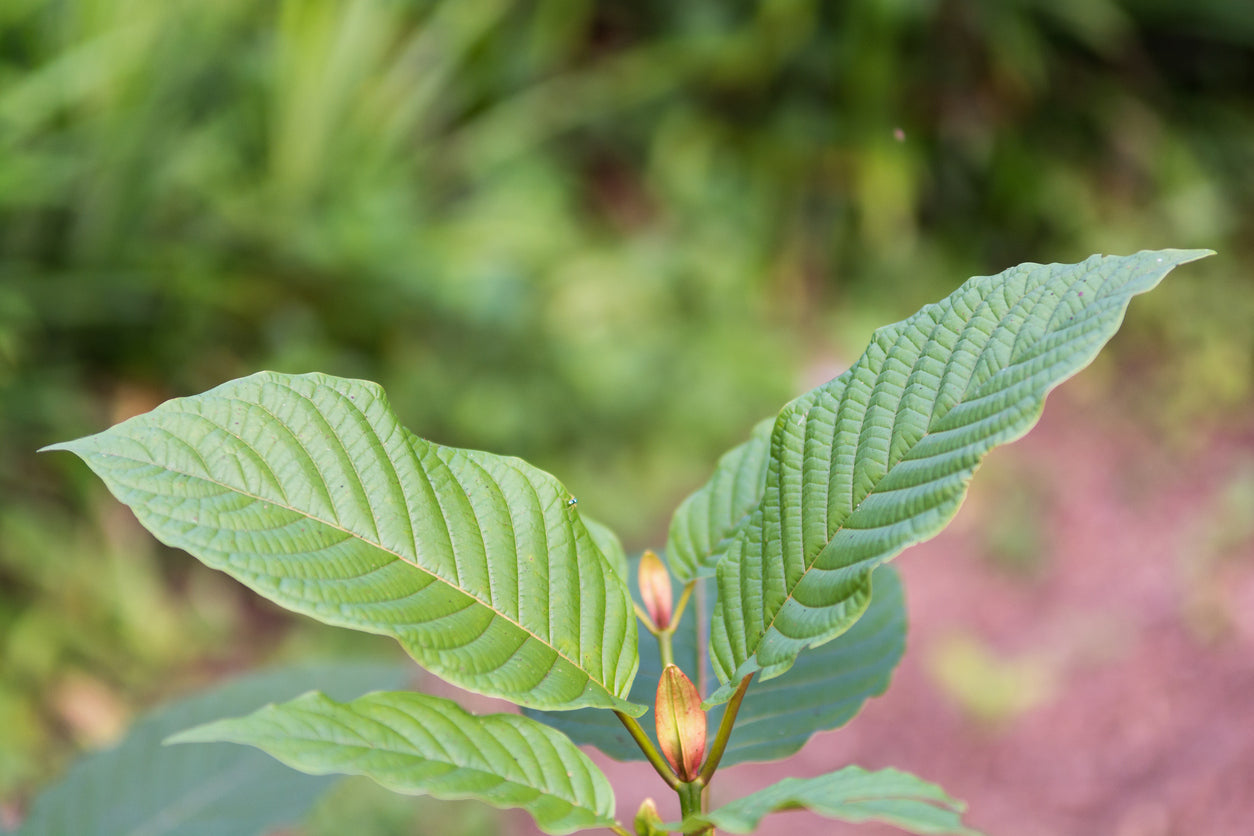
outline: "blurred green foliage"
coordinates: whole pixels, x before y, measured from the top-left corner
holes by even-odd
[[[162,557],[72,462],[34,458],[37,446],[91,432],[173,395],[194,393],[261,368],[366,377],[382,383],[413,430],[438,442],[520,455],[560,476],[591,512],[643,546],[721,452],[778,405],[858,351],[872,327],[901,318],[969,276],[1020,263],[1164,246],[1217,248],[1222,254],[1138,304],[1120,347],[1152,372],[1135,391],[1174,422],[1248,402],[1254,377],[1254,243],[1254,5],[1217,0],[693,0],[670,2],[336,0],[3,0],[0,24],[0,727],[24,730],[0,760],[0,794],[27,788],[47,772],[36,756],[76,736],[50,695],[70,670],[99,679],[124,707],[156,687],[162,670],[227,642],[247,656],[258,620],[219,580]]]

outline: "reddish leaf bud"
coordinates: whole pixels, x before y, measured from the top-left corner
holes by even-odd
[[[676,665],[668,665],[664,670],[659,683],[655,705],[656,730],[660,749],[681,780],[691,782],[698,776],[706,747],[706,715],[701,709],[701,698],[693,682]]]
[[[664,630],[669,627],[672,613],[672,588],[669,573],[660,558],[652,550],[646,550],[641,557],[638,573],[638,578],[642,601],[646,612],[658,629]]]

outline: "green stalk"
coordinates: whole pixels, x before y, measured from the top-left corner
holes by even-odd
[[[696,782],[704,785],[708,783],[716,770],[725,750],[740,707],[754,674],[750,674],[741,680],[740,684],[728,703],[722,718],[718,731]]]
[[[686,584],[679,601],[674,611],[668,628],[673,631],[680,621],[697,582],[698,581],[694,580]]]
[[[674,632],[673,627],[660,631],[655,635],[658,641],[659,653],[661,664],[664,670],[669,665],[674,664],[673,653],[673,638]]]
[[[683,784],[668,763],[658,751],[640,725],[635,719],[619,711],[614,711],[615,714],[620,720],[655,770],[668,786],[678,792]]]
[[[701,814],[701,798],[704,787],[699,779],[693,782],[681,783],[677,790],[679,797],[681,809],[681,819],[686,819],[690,816]]]

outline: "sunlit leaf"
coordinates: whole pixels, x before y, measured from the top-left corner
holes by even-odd
[[[786,406],[773,425],[765,494],[747,521],[738,525],[717,566],[718,600],[709,645],[722,687],[709,701],[724,702],[742,677],[759,670],[764,680],[787,671],[802,650],[824,644],[848,629],[869,606],[871,571],[909,545],[934,537],[956,513],[975,469],[992,448],[1022,436],[1036,423],[1049,391],[1087,365],[1119,327],[1131,296],[1150,290],[1175,266],[1204,257],[1208,252],[1167,250],[1124,257],[1093,257],[1078,265],[1020,265],[996,276],[973,278],[940,303],[929,305],[905,321],[877,330],[866,353],[844,374]]]
[[[541,708],[612,707],[639,715],[645,708],[624,702],[637,666],[635,622],[627,586],[581,519],[576,501],[556,479],[518,459],[444,447],[417,438],[399,424],[380,387],[319,374],[292,376],[264,371],[193,397],[176,399],[94,436],[50,447],[78,453],[155,536],[232,575],[270,600],[328,623],[393,636],[423,667],[464,688]]]

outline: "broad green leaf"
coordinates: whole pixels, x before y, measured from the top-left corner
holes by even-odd
[[[906,615],[901,582],[893,566],[881,566],[872,576],[873,598],[864,615],[847,631],[831,641],[799,657],[795,665],[783,675],[763,682],[754,680],[747,692],[721,764],[725,766],[746,761],[764,761],[781,759],[796,753],[816,733],[842,727],[856,716],[867,699],[884,694],[905,651]],[[712,727],[722,718],[723,704],[710,711]]]
[[[853,823],[870,822],[886,823],[916,834],[967,836],[979,836],[978,832],[963,826],[961,816],[966,805],[951,798],[938,787],[909,774],[890,769],[871,773],[858,767],[847,767],[834,773],[807,779],[788,778],[759,792],[743,797],[707,814],[691,816],[680,825],[670,827],[690,834],[709,824],[731,833],[746,834],[754,831],[764,816],[777,811],[804,809],[825,817]]]
[[[74,765],[62,780],[36,798],[19,836],[205,836],[265,834],[281,825],[297,822],[334,781],[299,774],[256,752],[235,746],[163,747],[161,741],[175,731],[231,713],[251,711],[270,701],[287,699],[317,686],[348,699],[371,689],[400,687],[416,671],[406,664],[328,663],[253,674],[154,711],[137,721],[117,747],[87,756]]]
[[[545,832],[559,834],[592,827],[608,827],[614,824],[614,797],[607,779],[563,734],[525,717],[505,714],[474,716],[447,699],[411,692],[372,693],[344,704],[317,693],[310,693],[282,705],[270,705],[246,717],[217,721],[172,736],[168,743],[229,741],[257,747],[293,768],[316,775],[339,773],[365,776],[395,792],[448,799],[474,798],[501,808],[523,807]]]
[[[1207,251],[1164,250],[1125,257],[1092,257],[1079,265],[1021,265],[992,277],[974,277],[940,303],[927,306],[908,320],[877,330],[865,354],[844,374],[786,406],[773,425],[765,494],[750,518],[738,527],[717,568],[718,601],[711,632],[711,653],[722,687],[709,702],[724,702],[742,677],[759,670],[764,680],[787,671],[803,649],[823,644],[848,629],[869,606],[871,571],[906,547],[936,535],[956,513],[974,471],[991,448],[1020,437],[1036,423],[1048,392],[1087,365],[1117,330],[1132,296],[1152,289],[1173,267],[1206,256]]]
[[[769,457],[771,432],[775,419],[768,419],[755,426],[748,441],[734,448],[722,457],[708,482],[683,501],[673,515],[668,534],[666,553],[670,567],[680,581],[686,583],[699,576],[712,575],[719,559],[735,531],[761,502]]]
[[[905,650],[906,616],[901,583],[893,566],[882,566],[874,573],[872,602],[864,615],[849,630],[832,641],[801,656],[789,672],[765,682],[754,682],[747,692],[721,763],[723,767],[749,761],[769,761],[785,758],[799,751],[814,733],[839,728],[851,720],[869,698],[885,692]],[[645,758],[614,715],[594,708],[565,712],[525,712],[564,732],[578,744],[593,745],[614,759],[629,761]],[[653,701],[661,671],[655,638],[641,631],[641,666],[629,697],[635,702]],[[690,674],[698,669],[696,609],[691,605],[673,639],[676,662]],[[717,728],[725,707],[719,704],[708,712],[710,729]],[[653,738],[653,723],[644,723],[645,731]],[[714,681],[709,667],[707,680]]]
[[[293,376],[264,371],[193,397],[176,399],[94,436],[49,447],[79,454],[156,537],[231,575],[282,606],[335,625],[392,636],[424,667],[463,688],[541,708],[610,707],[638,715],[646,708],[624,702],[637,665],[635,620],[627,587],[581,519],[576,502],[556,479],[518,459],[444,447],[417,438],[400,425],[378,385],[317,374]]]

